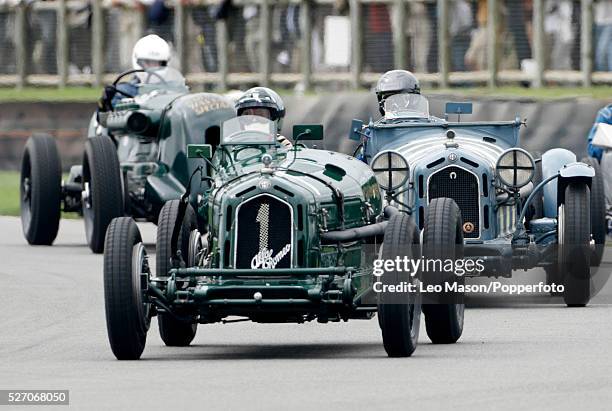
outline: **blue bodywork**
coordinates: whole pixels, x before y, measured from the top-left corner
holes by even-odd
[[[513,121],[481,122],[456,122],[432,117],[420,119],[382,119],[365,126],[360,121],[352,121],[350,139],[361,141],[360,159],[370,165],[379,153],[389,151],[399,152],[407,161],[409,166],[409,179],[403,187],[387,193],[387,201],[408,212],[414,217],[418,227],[422,230],[429,201],[436,197],[460,197],[456,201],[462,212],[463,221],[473,223],[473,231],[464,232],[465,243],[474,245],[481,252],[489,248],[496,250],[491,253],[501,258],[498,262],[501,268],[490,270],[488,275],[510,275],[510,268],[527,268],[539,264],[540,258],[521,258],[521,265],[513,261],[510,265],[504,258],[512,258],[517,246],[556,243],[556,222],[558,205],[564,200],[557,193],[558,186],[563,187],[573,179],[589,180],[593,175],[593,169],[582,163],[576,163],[576,154],[564,149],[548,150],[541,159],[542,177],[513,192],[501,183],[496,174],[497,160],[504,151],[520,146],[520,129],[523,124],[519,118]],[[537,192],[542,192],[540,215],[535,215],[527,209],[537,196],[530,196],[537,185]],[[466,103],[447,104],[447,109],[455,109],[467,114]],[[471,182],[458,188],[453,187],[453,177],[458,180]],[[470,198],[461,196],[470,191]],[[449,190],[455,194],[444,193],[445,188]],[[546,183],[538,184],[548,178]]]

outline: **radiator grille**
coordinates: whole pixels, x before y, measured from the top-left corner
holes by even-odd
[[[479,188],[477,176],[460,167],[452,166],[443,169],[431,175],[428,185],[428,195],[429,201],[436,198],[444,197],[453,199],[457,204],[460,209],[464,223],[472,223],[474,226],[473,232],[469,233],[464,232],[464,238],[478,238],[480,234],[479,199]]]
[[[268,268],[290,268],[292,251],[292,213],[289,205],[269,195],[260,195],[240,205],[236,215],[237,223],[235,250],[235,268],[259,269]]]

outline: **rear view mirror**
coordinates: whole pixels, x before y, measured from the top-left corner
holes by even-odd
[[[187,158],[204,158],[210,160],[212,157],[212,146],[209,144],[188,144],[187,149]]]
[[[323,125],[295,125],[293,128],[293,141],[302,140],[323,140],[324,137],[323,132]]]
[[[362,135],[363,121],[357,119],[353,119],[351,123],[351,128],[349,134],[349,139],[351,140],[358,141],[360,140]]]

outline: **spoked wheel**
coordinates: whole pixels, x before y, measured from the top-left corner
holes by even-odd
[[[590,194],[588,186],[583,183],[570,183],[565,190],[565,198],[558,210],[558,241],[559,245],[558,256],[558,268],[564,287],[563,297],[566,304],[571,307],[583,307],[590,301],[591,278],[590,269],[590,224],[591,220],[590,211]]]
[[[423,240],[423,253],[425,257],[431,259],[452,260],[462,257],[463,241],[462,219],[460,210],[454,200],[447,198],[437,198],[430,201],[424,225]],[[423,305],[427,333],[433,344],[455,343],[460,337],[463,330],[465,306],[463,302],[463,295],[458,293],[443,293],[439,295],[429,296],[428,300],[434,299],[435,301]],[[428,272],[423,275],[423,282],[428,285],[441,285],[444,289],[444,283],[460,283],[464,281],[463,277],[457,277],[454,273],[438,272]]]
[[[588,157],[581,160],[581,161],[593,167],[595,171],[595,175],[592,179],[590,190],[590,199],[591,207],[590,211],[592,246],[592,250],[590,258],[590,265],[596,267],[600,265],[604,253],[607,230],[605,196],[603,175],[598,160]]]
[[[54,139],[47,135],[34,135],[28,139],[23,154],[21,167],[20,186],[20,206],[22,227],[24,235],[29,244],[36,245],[51,245],[57,236],[59,226],[61,207],[61,164],[57,148]]]
[[[123,216],[123,194],[121,173],[115,145],[109,137],[104,136],[89,138],[86,144],[83,162],[83,190],[82,195],[83,213],[87,242],[91,250],[95,253],[103,253],[105,234],[108,226],[113,218]]]
[[[137,226],[133,219],[128,217],[121,217],[113,220],[109,226],[105,242],[104,269],[104,284],[107,330],[111,349],[118,360],[135,360],[140,358],[145,346],[147,333],[150,324],[151,306],[148,301],[147,292],[150,276],[150,271],[147,254]]]
[[[380,294],[377,308],[384,347],[389,357],[410,357],[417,347],[420,324],[421,309],[419,291],[415,291],[394,295],[384,292]],[[414,222],[407,214],[399,213],[391,217],[385,230],[383,246],[381,256],[383,260],[394,260],[398,257],[418,258],[420,254],[414,250],[419,247],[419,234]],[[381,278],[383,284],[399,285],[405,282],[417,285],[418,275],[412,276],[406,271],[386,271]]]
[[[175,268],[176,262],[171,261],[172,256],[171,243],[172,235],[179,209],[180,200],[171,200],[164,205],[159,216],[157,232],[157,244],[156,267],[158,277],[167,276],[170,269]],[[186,322],[178,320],[169,314],[158,313],[158,324],[161,338],[167,346],[188,346],[195,337],[197,329],[197,322]],[[197,230],[197,225],[195,213],[192,207],[188,205],[183,220],[178,240],[178,248],[188,264],[192,263],[189,258],[190,250],[198,247],[196,238],[192,238],[192,232]]]

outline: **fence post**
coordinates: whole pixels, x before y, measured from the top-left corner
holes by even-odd
[[[174,44],[179,71],[186,72],[186,52],[187,48],[186,43],[187,42],[185,26],[186,20],[186,11],[182,1],[178,0],[174,2]]]
[[[27,81],[27,43],[26,20],[27,22],[26,14],[28,10],[28,6],[24,2],[20,2],[15,9],[15,47],[16,67],[17,81],[16,86],[19,90],[24,87]]]
[[[221,90],[228,90],[227,77],[229,71],[228,60],[228,46],[229,40],[227,22],[225,19],[218,19],[216,23],[216,37],[217,59],[217,63],[219,78],[218,88]]]
[[[57,58],[58,84],[59,88],[64,88],[66,86],[68,78],[69,52],[68,27],[67,10],[66,0],[59,0],[57,4],[57,50],[56,48]]]
[[[351,31],[351,81],[352,87],[356,89],[360,87],[361,81],[361,75],[363,63],[362,52],[363,23],[362,18],[362,7],[359,0],[349,0]]]
[[[392,21],[394,52],[394,65],[395,69],[404,69],[406,64],[406,38],[404,30],[404,26],[406,19],[406,6],[404,0],[395,0],[392,9]]]
[[[260,7],[260,19],[259,23],[260,43],[259,56],[260,72],[261,76],[260,83],[263,86],[269,86],[271,69],[271,61],[270,57],[271,51],[272,30],[271,13],[271,6],[269,0],[261,0]]]
[[[534,0],[533,9],[533,30],[534,54],[536,65],[536,72],[533,80],[532,85],[537,88],[543,87],[544,83],[544,72],[546,63],[545,44],[544,17],[544,0]]]
[[[104,61],[104,22],[103,15],[102,0],[94,0],[92,6],[92,70],[95,76],[94,79],[94,87],[99,87],[103,84]]]
[[[437,2],[438,10],[438,67],[440,78],[439,86],[443,88],[449,87],[450,57],[449,53],[450,49],[450,35],[449,28],[450,24],[449,11],[449,0],[440,0]]]
[[[593,0],[581,0],[581,62],[582,82],[584,87],[590,87],[592,84],[593,58],[593,37],[592,39],[593,31]]]
[[[487,54],[488,72],[489,70],[488,83],[489,87],[497,87],[497,78],[499,58],[499,35],[498,37],[499,29],[499,9],[498,0],[488,0],[487,7],[488,5],[488,14],[487,19],[488,23],[487,28],[488,33]]]
[[[311,35],[312,31],[311,8],[310,0],[303,0],[300,4],[300,28],[301,54],[300,59],[302,79],[302,83],[305,90],[311,89],[312,61],[312,40]]]

